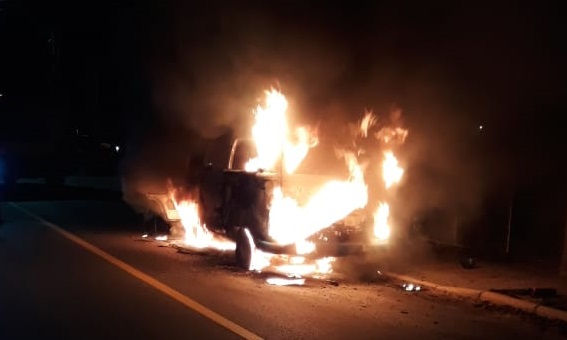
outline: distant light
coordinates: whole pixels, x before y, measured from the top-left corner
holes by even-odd
[[[479,130],[483,130],[484,126],[483,125],[479,125]]]
[[[118,152],[120,151],[120,146],[116,145],[115,147],[115,151]]]
[[[0,98],[3,97],[3,93],[0,93]]]

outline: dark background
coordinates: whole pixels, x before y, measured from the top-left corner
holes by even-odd
[[[17,120],[25,122],[24,139],[49,127],[61,134],[80,129],[103,139],[127,144],[128,159],[122,171],[128,176],[150,171],[157,177],[180,169],[189,150],[200,146],[203,138],[218,137],[230,130],[237,134],[245,132],[251,117],[251,110],[268,87],[279,87],[289,98],[293,118],[332,132],[360,118],[365,109],[371,109],[385,122],[393,106],[402,108],[404,123],[411,133],[399,156],[407,175],[396,205],[404,218],[432,208],[442,208],[457,213],[483,235],[496,235],[493,247],[500,250],[509,202],[513,202],[514,252],[556,259],[561,249],[565,219],[566,136],[565,132],[565,29],[559,3],[430,1],[426,2],[380,1],[365,2],[281,1],[107,1],[85,2],[4,0],[0,4],[0,108],[4,127]]]

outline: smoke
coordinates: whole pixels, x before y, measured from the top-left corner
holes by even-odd
[[[405,125],[409,131],[406,143],[395,152],[406,172],[403,183],[392,196],[395,214],[407,224],[413,216],[433,208],[442,207],[470,217],[478,213],[482,198],[489,186],[477,161],[479,149],[475,147],[477,122],[470,118],[472,112],[460,98],[450,71],[445,69],[428,49],[425,54],[412,55],[408,47],[397,41],[415,42],[410,29],[401,27],[380,11],[374,11],[372,20],[360,15],[350,19],[343,8],[321,10],[305,4],[283,2],[278,6],[254,6],[250,4],[210,4],[208,8],[199,8],[189,3],[170,3],[162,8],[159,28],[153,34],[153,51],[151,56],[152,93],[151,98],[156,114],[143,138],[135,145],[124,174],[128,178],[137,178],[128,185],[143,193],[148,187],[164,185],[166,178],[182,178],[185,164],[189,158],[203,154],[212,140],[229,140],[229,136],[248,136],[253,118],[253,109],[264,96],[264,91],[272,87],[280,89],[290,101],[289,110],[293,123],[316,126],[322,144],[342,145],[350,143],[352,126],[368,108],[377,113],[380,124]],[[393,107],[403,108],[403,117]],[[418,48],[425,48],[426,42],[420,42]],[[350,26],[348,33],[343,30],[344,26]]]
[[[264,91],[274,87],[282,91],[289,99],[289,113],[293,122],[314,124],[326,114],[321,110],[317,111],[334,86],[348,71],[349,61],[339,44],[324,29],[316,30],[309,15],[289,23],[289,16],[279,17],[281,9],[230,3],[221,5],[216,3],[204,8],[184,3],[168,3],[155,13],[162,17],[154,23],[155,30],[152,34],[153,51],[150,55],[150,64],[152,88],[151,99],[155,114],[145,125],[145,131],[132,144],[123,171],[125,197],[130,201],[149,190],[164,190],[167,177],[182,180],[188,159],[202,155],[215,140],[224,140],[226,149],[230,147],[229,136],[248,137],[254,117],[253,110],[264,95]],[[293,14],[294,8],[287,8]]]
[[[169,29],[162,33],[161,38],[171,40],[154,64],[154,99],[161,116],[165,120],[179,123],[207,138],[217,137],[229,128],[237,135],[247,134],[253,118],[252,110],[270,87],[276,87],[291,99],[290,110],[292,116],[308,119],[319,97],[328,96],[333,86],[348,72],[349,60],[340,43],[333,39],[329,32],[315,29],[316,25],[308,21],[313,18],[296,18],[292,23],[289,16],[279,16],[282,9],[238,4],[226,4],[221,7],[198,10],[190,6],[177,8]],[[318,17],[319,22],[326,19]]]

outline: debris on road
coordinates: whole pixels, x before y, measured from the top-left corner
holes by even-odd
[[[156,236],[155,239],[157,241],[166,241],[168,240],[168,236],[166,235],[158,235],[160,236]]]
[[[404,283],[403,285],[402,283],[402,287],[405,291],[412,292],[417,292],[421,291],[421,286],[412,284],[413,283]]]
[[[461,260],[461,266],[466,269],[472,269],[477,268],[476,260],[472,257],[466,257],[462,259]]]
[[[329,279],[325,279],[327,280],[324,280],[324,282],[333,286],[339,286],[339,283],[337,281]]]

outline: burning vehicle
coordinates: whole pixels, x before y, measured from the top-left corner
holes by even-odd
[[[171,185],[168,193],[147,193],[146,197],[156,209],[162,219],[183,229],[183,246],[196,249],[234,250],[237,264],[244,269],[259,271],[269,270],[286,275],[295,281],[306,275],[322,275],[330,273],[336,257],[366,253],[387,245],[390,237],[389,206],[386,202],[369,203],[369,189],[365,175],[368,161],[360,161],[361,150],[350,150],[343,148],[332,148],[333,152],[334,166],[319,162],[320,158],[307,156],[330,148],[321,147],[316,133],[305,127],[290,128],[286,117],[287,101],[281,92],[273,90],[267,93],[265,106],[259,105],[255,111],[255,124],[252,129],[252,138],[239,138],[233,141],[226,161],[213,161],[218,155],[218,148],[192,158],[188,165],[186,183],[181,186]],[[373,159],[382,159],[382,173],[385,191],[401,180],[403,172],[391,150]],[[377,120],[368,112],[359,125],[359,134],[368,138],[368,130]],[[406,131],[393,129],[376,134],[376,139],[405,138]],[[333,172],[339,162],[343,171]]]

